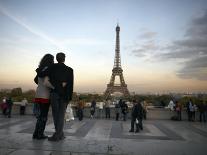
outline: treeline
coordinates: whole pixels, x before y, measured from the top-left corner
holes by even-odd
[[[21,88],[14,88],[10,90],[1,90],[0,93],[1,102],[3,98],[6,97],[11,97],[13,101],[18,102],[22,101],[25,97],[27,99],[30,104],[33,100],[35,96],[35,90],[31,90],[33,89],[23,92]]]
[[[184,105],[191,99],[193,103],[198,104],[202,102],[205,102],[203,103],[207,104],[207,95],[196,95],[192,96],[176,95],[177,96],[170,94],[165,95],[133,95],[127,98],[122,98],[127,101],[131,101],[134,99],[138,100],[139,101],[144,101],[144,100],[148,103],[152,105],[159,106],[166,106],[169,104],[170,100],[177,101]],[[0,93],[0,98],[2,102],[3,97],[11,97],[13,101],[19,102],[23,100],[25,98],[27,99],[29,103],[32,103],[35,96],[35,90],[30,90],[23,92],[21,88],[14,88],[10,90],[1,90]],[[76,102],[81,99],[82,100],[85,102],[92,102],[90,101],[95,100],[98,102],[104,101],[105,99],[104,95],[98,94],[79,94],[75,92],[73,94],[73,101]],[[119,98],[111,98],[111,100],[117,100],[121,98]]]

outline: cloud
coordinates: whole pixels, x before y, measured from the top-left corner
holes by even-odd
[[[181,78],[187,78],[185,79],[194,78],[201,80],[207,80],[207,56],[205,56],[203,57],[191,59],[190,61],[185,62],[185,63],[184,67],[177,72],[177,76]]]
[[[139,41],[137,41],[134,45],[133,44],[130,48],[132,52],[132,54],[133,54],[138,57],[141,58],[141,57],[144,58],[151,59],[156,52],[157,51],[161,48],[160,47],[156,42],[156,38],[157,34],[156,32],[148,31],[144,31],[143,33],[139,35]]]
[[[167,45],[160,45],[156,40],[157,34],[156,32],[146,31],[139,35],[139,39],[132,47],[131,45],[131,50],[132,54],[140,58],[143,58],[151,61],[153,60],[161,62],[168,61],[174,61],[175,65],[179,65],[181,67],[177,70],[176,74],[179,78],[183,78],[203,80],[207,80],[207,9],[202,16],[196,17],[190,21],[188,26],[185,32],[184,38],[180,40],[175,40]]]
[[[150,39],[154,38],[157,34],[156,32],[148,31],[147,31],[143,33],[139,36],[141,39]]]
[[[193,19],[187,29],[183,40],[178,40],[174,41],[171,45],[165,48],[168,52],[160,55],[160,57],[163,60],[175,59],[179,60],[179,59],[183,61],[181,69],[177,71],[177,73],[178,77],[183,78],[192,78],[202,80],[207,80],[207,11],[206,11],[203,16]]]

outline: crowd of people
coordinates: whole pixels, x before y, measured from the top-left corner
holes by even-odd
[[[11,97],[4,97],[2,101],[2,103],[0,103],[0,106],[2,110],[3,115],[6,117],[11,118],[12,109],[13,105],[13,101]],[[24,115],[25,114],[26,106],[28,103],[27,99],[25,97],[20,103],[19,108],[20,106],[19,110],[19,114],[21,115]]]
[[[188,119],[187,117],[187,119],[192,122],[196,121],[196,113],[198,113],[199,117],[199,121],[202,122],[206,122],[207,118],[207,102],[205,101],[200,100],[199,103],[195,104],[190,98],[189,100],[186,104],[185,107]],[[177,101],[175,101],[175,103],[171,100],[168,106],[171,110],[175,112],[175,115],[170,119],[175,120],[181,121],[182,119],[182,113],[184,110],[184,106],[181,102]]]

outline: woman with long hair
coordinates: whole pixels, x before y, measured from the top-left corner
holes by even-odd
[[[34,100],[35,104],[37,104],[39,108],[39,112],[36,117],[37,117],[37,120],[35,128],[33,135],[33,139],[38,139],[38,140],[42,139],[46,139],[47,137],[44,133],[45,128],[47,120],[50,103],[50,98],[49,100],[50,93],[50,89],[54,87],[50,84],[49,79],[47,75],[48,69],[50,65],[54,64],[54,56],[50,54],[46,54],[41,60],[39,65],[37,69],[36,68],[37,75],[34,80],[35,80],[35,83],[39,86],[37,86],[35,98]]]

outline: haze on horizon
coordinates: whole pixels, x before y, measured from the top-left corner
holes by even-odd
[[[43,0],[45,1],[37,0],[33,1],[27,0],[20,0],[16,1],[10,0],[0,0],[0,89],[20,87],[25,90],[30,89],[35,89],[36,86],[33,81],[35,74],[35,70],[38,66],[40,60],[44,54],[49,53],[54,55],[58,52],[64,52],[66,55],[66,65],[71,66],[74,70],[75,81],[74,86],[74,91],[79,92],[104,92],[111,76],[114,61],[115,49],[115,28],[118,22],[121,29],[120,34],[120,42],[121,62],[124,78],[130,92],[145,93],[149,92],[153,93],[160,92],[207,92],[207,0],[156,0],[113,0],[109,1],[101,0],[77,1],[69,0],[56,1]]]

